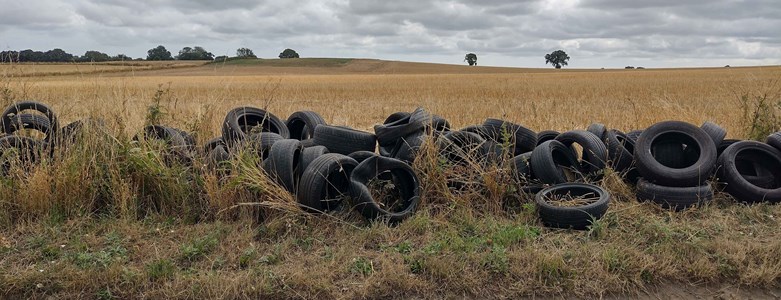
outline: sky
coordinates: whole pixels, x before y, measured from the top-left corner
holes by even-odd
[[[465,53],[476,52],[479,65],[544,68],[544,54],[560,49],[570,56],[569,68],[620,68],[628,65],[650,67],[679,67],[761,65],[781,65],[781,0],[435,0],[302,0],[290,1],[234,0],[28,0],[24,1],[4,1],[0,6],[0,50],[44,50],[59,48],[75,55],[81,55],[88,50],[96,50],[113,55],[121,53],[134,57],[146,57],[146,51],[161,44],[175,55],[184,47],[201,46],[216,55],[234,55],[238,47],[249,47],[259,57],[274,58],[285,48],[293,48],[303,57],[345,57],[462,64]]]

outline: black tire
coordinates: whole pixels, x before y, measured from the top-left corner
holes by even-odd
[[[530,165],[535,177],[543,183],[550,184],[559,184],[577,180],[582,174],[579,163],[572,150],[567,146],[556,140],[552,140],[543,143],[532,151]]]
[[[411,115],[410,114],[409,112],[395,112],[390,115],[384,120],[383,124],[387,124],[395,122],[401,119],[407,118]]]
[[[781,173],[777,170],[781,170],[781,151],[761,142],[751,141],[741,141],[733,144],[727,147],[719,158],[718,163],[719,179],[726,183],[725,190],[740,202],[751,203],[761,202],[765,201],[774,203],[781,202]],[[772,184],[768,184],[764,187],[755,185],[744,177],[746,175],[753,176],[762,175],[767,174],[773,176]],[[737,163],[740,161],[750,162],[754,168],[739,170]]]
[[[781,132],[777,132],[768,136],[766,140],[766,143],[771,146],[780,151],[781,151]]]
[[[430,126],[427,127],[428,131],[426,132],[433,132],[435,136],[436,135],[449,131],[450,131],[451,127],[450,123],[447,120],[440,116],[436,115],[432,115],[431,118],[431,122]]]
[[[307,147],[317,146],[317,145],[314,141],[314,139],[310,138],[311,139],[307,139],[301,140],[302,146]]]
[[[230,161],[230,155],[227,146],[224,142],[221,136],[220,137],[216,137],[208,141],[204,146],[203,152],[206,160],[206,166],[210,169],[216,169],[221,164],[226,161]]]
[[[626,174],[634,169],[634,159],[633,154],[635,143],[622,132],[617,130],[607,130],[604,136],[605,143],[607,147],[611,167],[617,172]]]
[[[6,131],[7,134],[13,134],[17,131],[25,129],[30,129],[39,131],[43,133],[48,137],[51,133],[52,128],[49,120],[46,116],[37,114],[22,113],[9,118],[10,120],[10,131]]]
[[[538,145],[549,140],[553,140],[554,139],[560,134],[558,131],[550,130],[546,130],[538,132],[537,137],[537,145]]]
[[[265,168],[273,180],[282,186],[288,191],[292,193],[296,192],[297,182],[297,175],[303,149],[299,140],[291,139],[284,139],[274,143],[271,147],[267,162],[264,162]]]
[[[313,111],[298,111],[290,115],[287,120],[286,123],[289,133],[291,139],[304,140],[312,138],[314,135],[314,131],[317,125],[325,125],[327,124],[323,118],[317,113]]]
[[[714,146],[718,146],[723,141],[727,134],[726,130],[717,124],[710,121],[706,121],[699,127],[710,137],[714,143]]]
[[[350,128],[326,125],[320,125],[316,127],[314,140],[317,145],[325,146],[332,153],[337,153],[345,155],[358,151],[367,151],[374,152],[376,147],[376,136],[368,132],[360,131]]]
[[[436,141],[439,148],[439,154],[449,162],[454,164],[461,165],[467,164],[470,162],[482,159],[481,153],[488,153],[483,148],[487,147],[486,140],[477,134],[472,132],[460,131],[451,131],[444,134],[441,138]]]
[[[587,130],[604,141],[607,137],[605,136],[608,131],[608,130],[604,124],[598,123],[591,123],[587,128]]]
[[[190,151],[190,147],[185,139],[177,129],[171,127],[159,125],[149,125],[144,128],[143,137],[144,140],[148,141],[152,139],[163,140],[166,144],[166,148],[164,155],[164,159],[169,165],[175,162],[184,165],[191,165],[192,163],[193,152]],[[138,140],[138,136],[134,139]]]
[[[25,115],[34,115],[22,113],[23,111],[30,110],[36,111],[42,113],[42,116],[48,120],[48,129],[44,142],[50,144],[56,141],[56,137],[59,130],[59,124],[57,116],[51,108],[44,104],[34,101],[22,101],[8,106],[0,117],[0,123],[2,123],[4,132],[10,134],[14,131],[13,127],[18,125],[18,116]],[[40,126],[44,123],[36,121],[35,123],[41,123]]]
[[[582,230],[586,229],[592,224],[592,220],[597,220],[602,218],[608,209],[611,198],[610,194],[602,188],[596,185],[581,183],[565,183],[545,188],[536,194],[535,199],[541,220],[545,226],[559,228]],[[583,197],[590,196],[598,199],[592,203],[585,205],[569,207],[558,206],[548,202],[551,196],[560,196]]]
[[[403,138],[399,139],[391,154],[391,157],[401,160],[409,164],[413,163],[425,141],[428,136],[424,131],[419,131]]]
[[[242,143],[246,145],[250,151],[256,153],[263,161],[269,157],[271,148],[275,143],[279,141],[284,140],[284,138],[278,134],[271,132],[261,132],[259,133],[253,133],[246,137],[246,138]]]
[[[289,138],[290,134],[284,122],[274,115],[262,109],[251,107],[237,107],[228,112],[224,120],[222,127],[222,133],[224,141],[231,147],[243,140],[252,132],[254,127],[260,126],[260,130],[256,130],[256,132],[271,132],[276,133],[285,138]]]
[[[516,156],[511,160],[509,166],[511,173],[516,181],[520,183],[529,181],[533,179],[530,165],[530,161],[532,152],[528,152]]]
[[[366,159],[378,155],[377,153],[368,151],[357,151],[347,155],[350,157],[354,159],[359,163],[363,162]]]
[[[590,176],[600,176],[605,168],[608,160],[608,154],[606,146],[597,136],[590,132],[583,130],[573,130],[558,135],[555,139],[569,148],[574,142],[582,146],[581,160],[582,158],[581,169]]]
[[[104,120],[100,119],[87,118],[87,119],[78,120],[70,123],[66,125],[61,128],[58,134],[58,143],[63,142],[67,143],[71,143],[75,142],[79,134],[84,131],[85,125],[94,128],[100,128],[104,130],[106,125]]]
[[[317,157],[318,157],[331,152],[325,147],[323,146],[313,146],[309,147],[304,147],[301,153],[301,157],[299,165],[297,169],[297,176],[300,178],[307,168]]]
[[[178,133],[184,139],[185,143],[185,147],[188,151],[192,152],[196,151],[196,139],[194,135],[183,130],[177,129],[179,128],[170,127],[170,128]]]
[[[502,120],[489,118],[485,120],[483,125],[490,135],[493,136],[495,141],[501,144],[507,143],[509,142],[512,146],[512,151],[513,155],[516,155],[534,150],[537,144],[537,133],[523,126]],[[509,134],[511,140],[505,140],[505,131]]]
[[[660,185],[672,187],[681,187],[702,186],[711,175],[716,163],[716,148],[710,136],[700,128],[688,123],[677,121],[667,121],[655,124],[643,131],[635,147],[634,156],[639,174],[648,181]],[[680,147],[675,152],[655,153],[655,146],[670,143],[686,146]],[[679,156],[683,162],[674,162],[678,159],[665,157],[661,155]],[[694,158],[686,154],[686,150],[695,152]]]
[[[717,157],[720,157],[724,150],[731,145],[737,142],[738,142],[742,141],[738,139],[724,139],[717,147]]]
[[[399,139],[417,132],[423,131],[430,120],[429,114],[421,108],[418,108],[408,116],[389,123],[374,126],[374,130],[376,135],[378,144],[383,147],[393,147],[398,143]]]
[[[313,161],[309,165],[302,175],[300,180],[296,197],[299,204],[304,210],[315,213],[338,209],[342,206],[343,201],[346,196],[350,194],[350,177],[355,167],[359,164],[355,160],[347,156],[336,153],[327,153],[318,157]]]
[[[640,177],[636,186],[637,190],[636,195],[639,200],[651,201],[660,205],[665,209],[672,209],[679,211],[705,203],[709,202],[713,199],[714,193],[710,185],[706,184],[700,186],[688,187],[672,187],[657,185],[650,182]]]
[[[633,130],[626,133],[626,136],[635,143],[637,142],[637,140],[641,134],[642,134],[643,130]]]
[[[11,155],[6,152],[12,151],[16,154],[13,158],[18,159],[23,165],[27,165],[35,163],[38,161],[39,155],[38,148],[40,147],[40,143],[32,138],[14,135],[5,135],[0,137],[0,156],[3,160],[0,163],[0,175],[7,175],[11,167],[11,162],[5,159],[12,159]]]
[[[350,198],[352,206],[366,218],[370,220],[381,219],[385,220],[390,223],[398,223],[411,216],[416,210],[420,200],[420,192],[419,181],[417,176],[409,165],[401,161],[396,159],[378,156],[374,156],[365,160],[354,169],[350,177]],[[373,198],[368,186],[367,186],[372,179],[376,178],[386,172],[392,174],[393,185],[399,194],[400,206],[396,208],[386,208],[387,203],[382,203]]]

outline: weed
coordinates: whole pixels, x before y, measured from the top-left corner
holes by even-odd
[[[180,247],[180,259],[186,261],[192,262],[200,259],[212,252],[215,249],[219,242],[216,236],[212,235],[208,235],[206,236],[197,238],[190,242]]]
[[[149,263],[145,267],[146,277],[153,282],[172,278],[176,271],[176,267],[173,262],[169,259],[159,259]]]
[[[357,274],[364,276],[368,276],[374,273],[374,266],[372,261],[366,258],[362,257],[358,257],[353,259],[349,269],[350,273]]]

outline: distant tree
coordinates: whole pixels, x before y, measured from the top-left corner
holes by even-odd
[[[257,58],[256,54],[255,56],[252,50],[248,48],[238,48],[236,52],[236,56],[242,58]]]
[[[78,59],[80,60],[78,61],[91,62],[102,62],[111,60],[111,57],[107,54],[98,51],[90,50],[91,51],[86,51],[84,55]]]
[[[174,59],[171,54],[164,46],[160,45],[152,49],[148,50],[147,60],[157,61],[168,60],[172,60]]]
[[[17,51],[3,51],[1,52],[0,53],[0,62],[18,62],[19,60],[19,52]]]
[[[124,54],[117,54],[116,56],[112,57],[111,58],[112,61],[129,61],[133,60],[132,58]]]
[[[213,60],[214,56],[213,54],[207,51],[203,48],[199,46],[195,46],[194,48],[184,47],[179,53],[175,59],[182,60]]]
[[[281,59],[286,58],[299,58],[299,54],[295,51],[291,49],[288,48],[279,54],[279,58]]]
[[[61,49],[57,48],[44,52],[44,61],[49,62],[68,62],[73,61],[74,57],[73,55],[68,53]]]
[[[19,52],[18,62],[40,62],[44,61],[45,57],[43,52],[39,51],[34,51],[30,49],[26,49]]]
[[[477,65],[477,55],[473,53],[467,53],[464,60],[467,61],[470,66],[474,66]]]
[[[546,63],[546,64],[550,63],[552,65],[557,69],[560,69],[562,65],[568,65],[568,60],[571,58],[562,50],[557,50],[553,52],[545,55]]]
[[[218,56],[214,58],[214,61],[220,62],[221,61],[226,61],[229,57],[225,55],[220,55],[222,56]]]

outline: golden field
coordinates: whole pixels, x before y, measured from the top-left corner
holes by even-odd
[[[354,60],[337,66],[314,66],[284,67],[259,65],[215,64],[199,67],[87,76],[59,76],[15,79],[4,83],[15,92],[17,98],[36,99],[50,104],[67,120],[74,120],[92,114],[117,114],[120,106],[126,115],[129,129],[141,129],[146,106],[150,104],[156,91],[161,88],[170,91],[172,114],[183,118],[173,122],[187,122],[188,117],[208,112],[215,115],[208,125],[215,135],[221,121],[219,114],[239,105],[265,106],[282,118],[297,110],[315,110],[332,123],[366,129],[380,122],[390,113],[401,110],[409,111],[419,106],[445,117],[456,127],[478,123],[488,117],[499,117],[519,123],[538,131],[546,129],[565,130],[585,127],[592,122],[601,122],[615,128],[626,130],[643,128],[662,120],[677,119],[699,124],[706,120],[711,120],[725,127],[732,136],[741,136],[739,97],[745,93],[757,93],[772,89],[772,82],[781,77],[781,67],[713,68],[709,69],[582,70],[524,69],[461,66],[364,60]]]
[[[325,216],[302,213],[289,193],[271,183],[253,161],[233,157],[227,179],[200,167],[166,166],[155,147],[130,141],[146,123],[151,107],[160,106],[165,114],[161,123],[196,132],[199,143],[219,134],[225,112],[239,105],[265,107],[283,119],[296,110],[315,110],[331,124],[346,125],[369,131],[391,113],[422,107],[449,120],[455,129],[493,117],[520,123],[536,131],[582,129],[594,121],[622,130],[641,129],[661,120],[713,121],[728,129],[728,137],[746,138],[758,97],[781,103],[781,67],[618,70],[568,70],[477,67],[353,59],[240,60],[186,67],[56,76],[16,76],[13,69],[0,78],[0,105],[32,98],[51,105],[64,123],[93,116],[106,120],[111,136],[89,131],[76,145],[26,171],[0,178],[0,298],[290,299],[505,298],[543,297],[556,298],[766,298],[778,295],[781,278],[781,206],[770,204],[742,205],[720,192],[710,204],[678,213],[635,200],[633,189],[610,171],[599,183],[613,195],[608,213],[585,231],[544,228],[538,219],[531,197],[517,192],[517,185],[501,165],[471,171],[483,179],[464,193],[449,190],[443,180],[457,171],[441,167],[435,155],[423,154],[413,166],[421,181],[421,204],[416,215],[397,226],[367,222],[353,212],[340,212]]]

